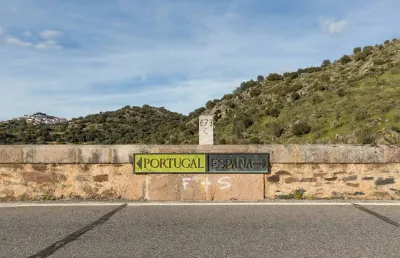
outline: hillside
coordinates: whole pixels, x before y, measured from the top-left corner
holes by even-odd
[[[352,55],[345,55],[335,62],[324,60],[321,66],[301,69],[281,75],[273,73],[265,77],[259,75],[257,79],[244,82],[231,94],[227,94],[221,99],[209,100],[206,105],[186,116],[146,105],[142,107],[133,107],[127,106],[118,110],[72,119],[68,123],[53,125],[35,125],[13,120],[0,123],[0,144],[44,143],[135,144],[198,144],[198,116],[202,114],[215,114],[215,138],[217,144],[307,143],[384,144],[400,145],[400,41],[395,39],[379,45],[354,48]]]
[[[362,144],[400,144],[400,41],[395,39],[379,45],[354,48],[353,55],[347,55],[332,63],[328,60],[324,60],[321,67],[312,67],[281,75],[277,74],[271,74],[265,78],[259,75],[256,81],[251,80],[243,83],[231,94],[227,94],[220,100],[209,101],[206,105],[207,110],[197,110],[206,114],[214,114],[216,119],[215,128],[217,143],[222,144],[251,143],[333,143]],[[197,116],[196,111],[192,116]]]
[[[73,119],[67,123],[52,125],[45,125],[41,124],[37,125],[26,123],[26,120],[12,120],[5,123],[0,123],[0,144],[45,143],[53,142],[56,143],[77,143],[100,144],[129,144],[152,143],[166,144],[177,143],[175,138],[169,136],[167,132],[172,130],[181,124],[186,117],[180,114],[171,112],[163,108],[155,108],[145,105],[142,107],[133,107],[127,106],[119,110],[101,113]]]

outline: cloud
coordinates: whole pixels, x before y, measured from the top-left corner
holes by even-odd
[[[52,40],[57,39],[63,36],[63,33],[59,31],[51,30],[45,30],[40,33],[40,36],[45,40]]]
[[[31,37],[32,35],[33,34],[29,31],[24,31],[22,34],[26,37]]]
[[[335,22],[333,21],[327,20],[323,20],[322,23],[322,29],[330,34],[339,34],[343,32],[346,28],[348,26],[348,22],[347,20],[343,20]]]
[[[41,50],[60,49],[64,48],[56,41],[52,40],[48,40],[35,42],[25,41],[16,37],[8,35],[2,35],[0,32],[0,43],[13,46],[25,48],[31,48]],[[33,35],[28,31],[24,31],[23,33],[26,37],[30,37]]]
[[[3,43],[10,45],[12,45],[20,47],[31,47],[34,45],[30,42],[23,41],[17,38],[10,36],[4,36],[6,37],[2,38]]]

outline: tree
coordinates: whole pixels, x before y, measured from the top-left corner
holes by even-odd
[[[324,59],[326,60],[323,60],[321,67],[326,67],[331,64],[331,61],[328,59]]]
[[[346,55],[344,55],[344,56],[340,58],[340,60],[341,64],[345,64],[350,62],[351,60],[350,56]]]
[[[355,54],[361,52],[362,48],[361,50],[361,47],[357,47],[353,49],[353,53]]]
[[[276,73],[270,73],[267,78],[267,80],[272,81],[274,81],[283,80],[283,76]]]
[[[264,81],[264,77],[262,75],[258,75],[257,78],[258,83],[259,82],[263,82]]]

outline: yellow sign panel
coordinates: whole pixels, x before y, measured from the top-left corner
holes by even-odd
[[[206,173],[206,154],[134,154],[134,172],[137,173]]]

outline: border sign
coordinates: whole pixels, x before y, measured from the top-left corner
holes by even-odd
[[[134,172],[137,173],[206,173],[207,163],[206,154],[134,154]]]
[[[224,173],[231,174],[266,174],[270,173],[269,168],[269,153],[255,153],[251,154],[247,153],[240,154],[238,153],[224,154],[220,153],[206,154],[180,154],[176,153],[172,154],[156,153],[149,153],[145,154],[134,154],[133,156],[134,174],[189,174],[193,173],[214,174],[220,174]]]
[[[208,172],[211,173],[268,173],[269,161],[269,153],[263,154],[208,154]]]

